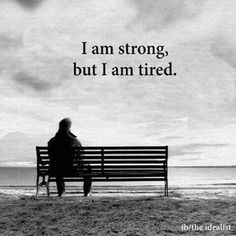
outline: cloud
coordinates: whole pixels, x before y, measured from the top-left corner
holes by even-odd
[[[20,47],[23,47],[23,41],[21,37],[13,37],[9,35],[4,34],[0,34],[0,50],[7,50],[12,49],[10,48],[16,49]]]
[[[142,24],[147,31],[153,30],[158,31],[163,30],[170,26],[175,25],[183,20],[191,20],[191,18],[196,17],[201,14],[202,9],[204,1],[191,1],[185,0],[181,1],[177,0],[170,0],[160,1],[152,0],[146,1],[138,0],[134,0],[135,5],[137,9],[137,13],[135,18],[135,22]]]
[[[38,92],[42,91],[46,91],[50,90],[52,85],[51,84],[50,82],[43,81],[38,78],[38,77],[30,75],[25,72],[18,72],[13,78],[15,82],[19,85],[33,89],[34,91],[38,91]]]
[[[202,154],[202,152],[196,151],[179,150],[176,150],[170,149],[169,153],[170,157],[175,157],[179,156],[182,160],[183,155],[184,156],[198,155]]]
[[[32,166],[36,161],[35,152],[35,146],[38,145],[43,144],[45,145],[47,141],[45,135],[40,136],[38,135],[31,134],[31,135],[18,132],[13,132],[15,133],[9,133],[3,137],[0,141],[0,148],[1,152],[0,161],[0,167],[1,165],[8,166],[14,166],[14,164],[24,166],[28,164]],[[12,148],[13,146],[14,144],[14,148]]]
[[[220,148],[229,146],[228,144],[218,143],[213,144],[203,143],[189,143],[191,144],[178,145],[174,146],[174,145],[170,147],[170,156],[175,156],[198,155],[204,153],[200,150],[204,149],[206,150],[210,148]]]
[[[218,143],[213,144],[201,143],[192,143],[190,144],[182,145],[181,148],[189,150],[194,150],[202,148],[213,147],[223,147],[228,146],[228,144]]]
[[[211,47],[211,51],[213,54],[214,55],[222,60],[230,66],[235,70],[236,70],[236,50],[235,41],[233,40],[229,40],[223,36],[222,36],[218,38],[217,38]],[[235,30],[235,34],[236,36],[236,32]]]
[[[167,141],[176,140],[180,140],[184,138],[181,136],[168,136],[158,139],[161,141]],[[155,133],[152,135],[156,135],[159,133]]]
[[[195,157],[197,158],[191,157],[192,158],[189,157],[187,158],[182,158],[182,161],[185,162],[192,162],[189,164],[193,164],[193,161],[194,161],[198,162],[199,160],[199,158]],[[195,165],[193,165],[193,166],[194,166]]]
[[[29,10],[33,9],[32,10],[37,8],[44,0],[15,0],[19,5],[28,10],[29,8]]]

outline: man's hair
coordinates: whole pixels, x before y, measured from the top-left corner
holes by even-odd
[[[67,130],[70,129],[72,123],[70,118],[66,118],[62,119],[59,123],[59,129],[63,130]]]

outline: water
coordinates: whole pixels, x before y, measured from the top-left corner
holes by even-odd
[[[184,187],[188,188],[195,187],[215,187],[219,186],[232,187],[236,187],[236,167],[187,167],[182,168],[178,167],[169,168],[168,176],[169,180],[169,187]],[[19,186],[35,186],[36,180],[36,168],[0,167],[0,187]],[[161,185],[161,182],[152,182],[105,182],[93,183],[97,186],[112,185],[130,186],[153,185]],[[82,185],[82,183],[73,183],[76,185]]]

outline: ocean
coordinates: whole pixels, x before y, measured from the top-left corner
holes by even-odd
[[[169,187],[191,188],[202,187],[214,187],[221,186],[236,187],[236,167],[169,167],[168,171]],[[0,187],[18,187],[23,186],[34,187],[36,182],[36,168],[5,167],[0,167]],[[116,185],[126,186],[159,185],[162,183],[158,182],[154,182],[148,181],[150,182],[104,182],[94,183],[94,185],[102,186],[109,185],[107,186]],[[76,185],[82,185],[82,183],[73,183]],[[68,185],[72,185],[69,182]]]

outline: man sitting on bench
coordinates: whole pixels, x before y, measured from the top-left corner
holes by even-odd
[[[65,118],[59,122],[59,129],[55,136],[49,140],[48,145],[49,152],[51,163],[51,170],[53,174],[56,178],[57,189],[59,197],[63,196],[65,192],[65,185],[63,177],[72,174],[74,170],[73,169],[73,147],[81,147],[81,144],[74,134],[72,134],[70,130],[72,122],[69,118]],[[91,187],[92,181],[91,183],[91,178],[88,176],[84,178],[84,184],[83,188],[84,192],[84,196],[90,195]],[[89,165],[85,167],[87,173],[92,171]]]

